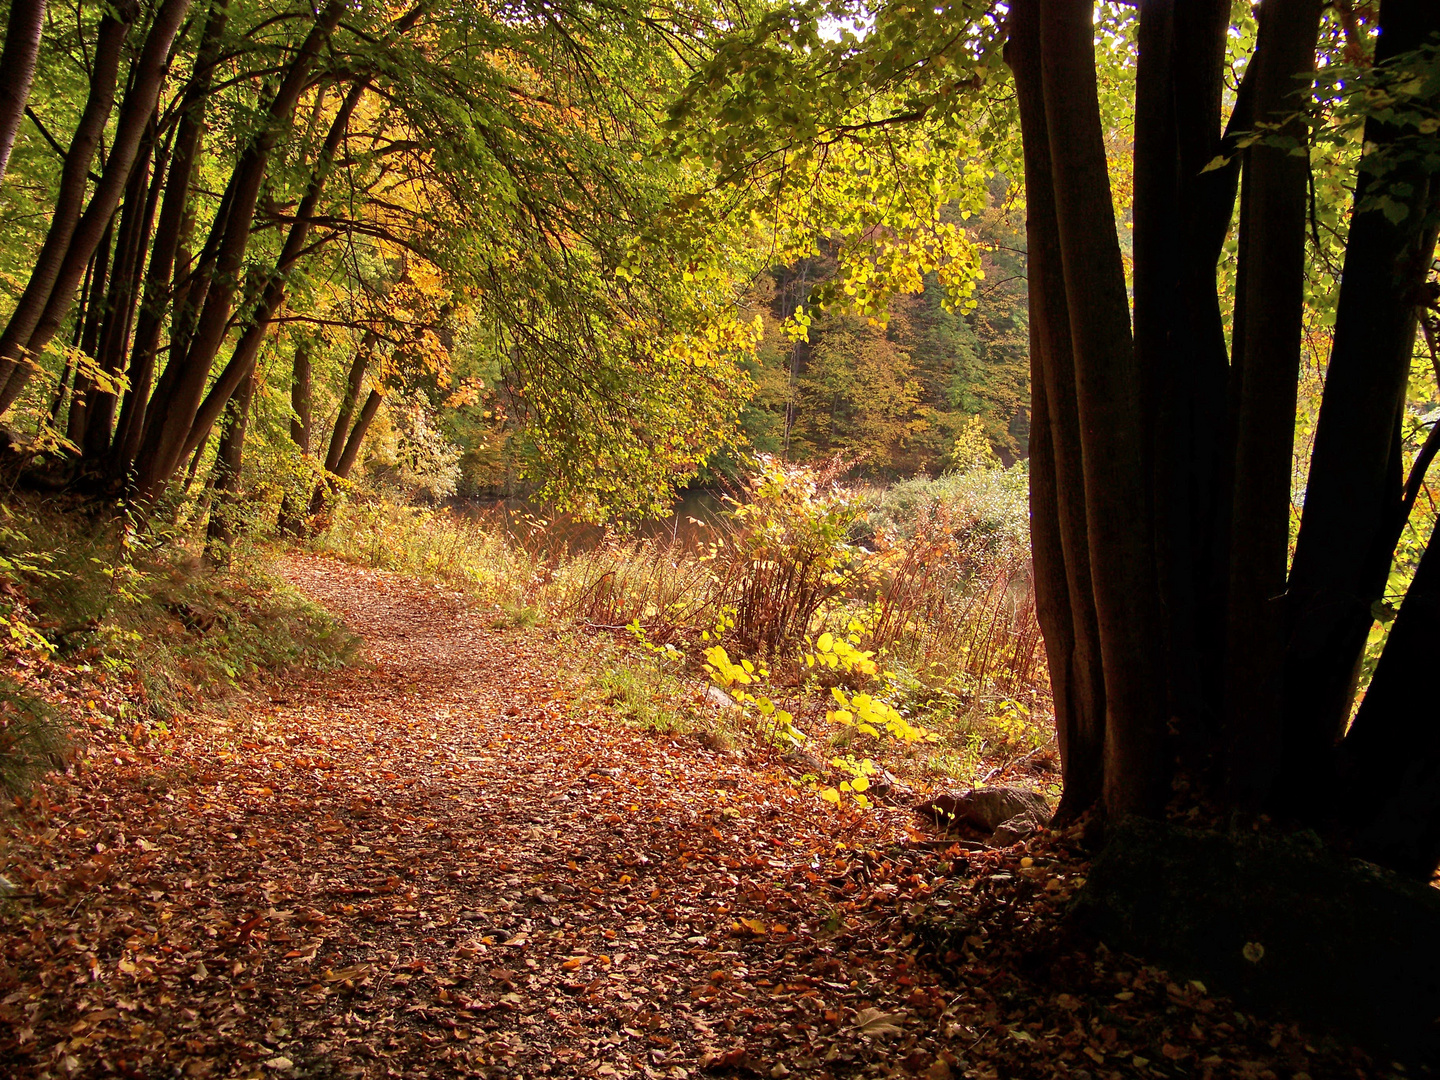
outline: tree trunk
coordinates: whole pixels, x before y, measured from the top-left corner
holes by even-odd
[[[336,473],[343,453],[350,428],[350,423],[362,389],[366,370],[379,336],[373,331],[367,331],[353,360],[347,378],[346,390],[339,407],[324,462],[324,470],[329,473]]]
[[[307,513],[312,529],[322,522],[329,498],[338,486],[338,482],[347,479],[356,461],[365,436],[383,399],[383,394],[373,389],[367,397],[354,424],[345,440],[334,470],[327,471],[327,476],[314,488]]]
[[[347,439],[339,461],[334,472],[337,477],[343,480],[348,479],[356,461],[364,439],[384,398],[380,391],[372,389],[361,408],[358,418]]]
[[[4,178],[13,146],[27,105],[40,46],[47,0],[12,0],[3,51],[0,55],[0,182]]]
[[[105,301],[112,251],[112,227],[106,228],[97,251],[93,255],[90,269],[91,287],[81,322],[78,343],[79,354],[93,359],[98,349],[98,342],[105,311]],[[66,429],[66,440],[78,447],[83,439],[86,406],[92,381],[81,369],[77,359]]]
[[[363,387],[365,374],[378,337],[373,331],[367,331],[348,374],[346,391],[336,416],[324,463],[324,478],[314,487],[306,514],[312,522],[321,516],[337,479],[347,479],[363,439],[383,396],[372,390],[362,406],[359,418],[351,424]]]
[[[1095,78],[1091,0],[1046,0],[1040,11],[1041,63],[1059,242],[1076,376],[1088,537],[1106,702],[1104,800],[1108,813],[1153,812],[1163,804],[1167,788],[1164,764],[1163,670],[1156,636],[1158,625],[1148,477],[1150,455],[1145,444],[1141,375],[1135,359],[1123,265],[1115,227]]]
[[[168,64],[172,45],[192,0],[164,0],[154,18],[136,63],[131,84],[122,104],[106,164],[89,203],[70,234],[47,291],[42,310],[22,349],[32,357],[41,353],[70,312],[76,290],[91,255],[114,211],[126,186],[146,130],[154,114]],[[8,409],[28,378],[30,367],[11,370],[0,398],[0,416]],[[0,371],[12,354],[5,344],[10,335],[9,326],[0,341]]]
[[[221,38],[228,20],[228,0],[212,0],[192,71],[183,94],[180,117],[141,302],[128,376],[129,382],[113,444],[110,471],[116,479],[128,473],[138,453],[167,306],[179,313],[179,298],[174,287],[177,259],[187,228],[191,182],[205,127],[205,115]]]
[[[212,231],[213,268],[202,308],[192,297],[189,305],[200,313],[184,356],[172,355],[171,362],[177,372],[163,400],[152,401],[138,458],[135,492],[138,503],[152,502],[177,469],[204,393],[211,366],[229,327],[235,290],[238,286],[259,192],[273,151],[290,125],[299,98],[309,81],[310,70],[347,7],[344,0],[330,0],[314,22],[274,95],[261,128],[243,152],[231,180],[223,215],[217,218]]]
[[[1027,203],[1027,241],[1032,377],[1032,496],[1036,534],[1034,558],[1037,601],[1055,693],[1055,706],[1064,780],[1061,813],[1068,817],[1084,811],[1101,796],[1105,729],[1104,681],[1090,569],[1079,416],[1076,402],[1075,371],[1057,226],[1040,63],[1039,0],[1018,0],[1012,7],[1006,58],[1014,73],[1022,127]]]
[[[1236,168],[1202,171],[1221,149],[1221,94],[1229,5],[1225,0],[1178,4],[1170,0],[1149,0],[1141,4],[1136,96],[1134,239],[1134,305],[1136,358],[1146,383],[1146,438],[1154,453],[1155,555],[1165,651],[1168,714],[1175,720],[1184,757],[1196,760],[1215,731],[1219,707],[1219,681],[1210,675],[1220,654],[1206,645],[1220,636],[1223,620],[1213,584],[1218,553],[1220,464],[1223,444],[1228,360],[1216,284],[1216,267],[1234,205]]]
[[[1440,864],[1440,727],[1437,723],[1433,688],[1425,674],[1440,654],[1440,528],[1437,524],[1390,631],[1385,648],[1350,731],[1339,751],[1347,816],[1364,823],[1355,829],[1358,849],[1365,857],[1427,882]]]
[[[59,188],[49,228],[25,288],[0,337],[0,417],[22,388],[10,389],[25,369],[20,363],[31,361],[25,349],[55,286],[81,214],[88,175],[112,107],[124,43],[137,9],[133,2],[126,6],[109,7],[99,24],[88,96],[62,166]]]
[[[291,388],[291,407],[290,436],[302,458],[310,458],[313,410],[312,369],[308,344],[302,343],[296,346],[293,359],[293,372]],[[288,489],[282,498],[277,528],[281,534],[296,537],[303,535],[304,527],[301,509]]]
[[[241,383],[228,403],[226,421],[217,451],[211,494],[211,505],[204,558],[209,565],[229,567],[231,559],[231,549],[237,532],[236,509],[239,502],[240,479],[243,462],[243,451],[250,407],[256,380],[253,373]]]
[[[135,303],[158,187],[148,183],[150,163],[157,135],[153,123],[140,157],[132,171],[121,212],[110,288],[106,303],[105,319],[97,345],[96,357],[97,367],[110,376],[118,376],[123,364],[133,320]],[[82,449],[84,458],[93,463],[101,461],[108,453],[113,423],[116,394],[98,384],[90,390]]]
[[[1436,243],[1432,211],[1440,211],[1440,182],[1408,161],[1379,181],[1363,169],[1358,179],[1336,315],[1335,335],[1327,372],[1288,593],[1285,698],[1285,758],[1309,773],[1327,758],[1349,719],[1358,668],[1373,619],[1372,606],[1383,594],[1398,533],[1394,527],[1401,482],[1394,436],[1403,411],[1414,345],[1418,304]],[[1377,64],[1418,47],[1440,29],[1440,5],[1420,0],[1386,0],[1380,10]],[[1359,211],[1360,203],[1398,184],[1408,184],[1413,192],[1407,216],[1397,224],[1379,210]],[[1394,144],[1398,130],[1372,117],[1366,123],[1364,142],[1383,151]]]
[[[305,251],[316,206],[353,113],[368,85],[367,79],[353,85],[342,101],[316,160],[311,179],[295,213],[295,219],[248,324],[239,339],[226,366],[201,403],[182,450],[182,457],[192,452],[204,442],[233,390],[253,370],[262,344],[274,317],[284,303],[289,275]]]
[[[1227,601],[1225,700],[1227,784],[1239,805],[1257,806],[1267,796],[1278,764],[1284,593],[1287,566],[1293,442],[1302,325],[1308,165],[1306,158],[1259,141],[1246,151],[1241,229],[1245,265],[1243,300],[1237,300],[1236,346],[1239,383]],[[1297,111],[1301,103],[1298,76],[1313,69],[1321,0],[1267,0],[1261,11],[1256,55],[1255,120],[1274,123]],[[1292,122],[1284,132],[1304,144],[1304,126]]]

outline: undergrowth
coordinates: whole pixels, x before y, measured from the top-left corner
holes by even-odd
[[[1024,468],[989,468],[872,491],[847,489],[814,472],[771,462],[717,522],[693,525],[688,538],[639,537],[616,530],[577,548],[551,543],[543,519],[508,528],[500,520],[358,498],[341,506],[317,547],[346,559],[445,582],[493,610],[495,625],[528,625],[537,619],[587,635],[594,645],[575,648],[572,662],[586,670],[596,698],[628,723],[661,731],[708,733],[723,743],[742,736],[862,762],[877,754],[915,780],[974,780],[1029,755],[1043,759],[1054,730],[1029,570],[1028,514]],[[836,690],[874,700],[898,720],[891,727],[837,722]],[[725,689],[734,707],[706,698],[707,685]]]
[[[38,770],[59,758],[64,727],[57,704],[65,705],[82,727],[117,727],[130,738],[146,738],[188,709],[219,706],[258,675],[300,666],[326,668],[347,662],[358,643],[333,617],[267,572],[253,552],[240,552],[226,571],[207,569],[184,527],[137,529],[122,513],[64,511],[13,499],[0,512],[0,626],[7,665],[16,674],[0,684],[0,785],[18,787]]]

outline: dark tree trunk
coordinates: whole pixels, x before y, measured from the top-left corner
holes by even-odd
[[[83,279],[70,344],[71,352],[67,353],[50,409],[50,422],[52,427],[57,423],[60,413],[66,402],[70,379],[76,368],[72,353],[79,348],[84,325],[94,301],[92,290],[98,260],[102,253],[108,254],[108,246],[102,240],[102,246],[91,259]]]
[[[1236,344],[1239,381],[1227,603],[1225,698],[1227,784],[1239,804],[1256,806],[1267,797],[1279,760],[1284,597],[1288,554],[1293,442],[1302,325],[1308,168],[1306,159],[1260,141],[1246,151],[1241,229],[1245,264],[1243,301],[1237,300]],[[1275,123],[1296,112],[1304,100],[1298,77],[1313,69],[1321,0],[1267,0],[1261,11],[1256,55],[1255,120]],[[1304,143],[1304,126],[1292,122],[1284,132]]]
[[[259,352],[274,317],[284,303],[289,276],[306,249],[315,210],[338,149],[347,132],[350,120],[369,83],[362,81],[353,85],[342,101],[321,148],[305,193],[297,208],[294,222],[247,325],[240,337],[225,368],[200,405],[182,450],[182,457],[191,453],[203,443],[234,390],[254,369]]]
[[[179,366],[163,400],[151,401],[136,470],[135,496],[141,504],[153,500],[183,460],[183,448],[192,429],[212,365],[228,329],[261,184],[265,176],[271,154],[290,125],[299,98],[308,83],[312,67],[345,10],[344,0],[331,0],[318,15],[274,95],[261,128],[243,152],[230,182],[225,206],[212,231],[213,268],[202,307],[193,296],[188,305],[200,313],[184,356],[172,355],[170,364]]]
[[[47,0],[12,0],[3,51],[0,55],[0,182],[4,178],[11,153],[28,100],[41,41]]]
[[[291,391],[291,407],[290,436],[302,458],[308,458],[311,451],[312,422],[313,414],[312,369],[308,344],[300,343],[294,351]],[[301,508],[288,489],[282,498],[278,522],[280,534],[296,537],[303,535],[304,525]]]
[[[207,530],[205,559],[211,566],[229,566],[231,557],[231,550],[237,531],[236,510],[239,499],[244,443],[252,397],[256,380],[253,374],[242,381],[227,406],[226,419],[217,451],[211,488],[211,507]]]
[[[358,458],[363,441],[385,397],[380,391],[372,389],[367,396],[354,425],[350,432],[334,473],[339,478],[343,480],[348,479]]]
[[[99,25],[87,100],[66,153],[51,223],[25,288],[0,337],[0,417],[19,394],[27,367],[21,366],[30,337],[39,322],[55,286],[81,214],[88,175],[112,108],[124,43],[136,12],[134,4],[109,8]]]
[[[100,331],[104,315],[104,306],[112,249],[112,228],[107,227],[97,251],[93,253],[90,270],[91,284],[89,296],[81,317],[78,347],[80,353],[92,359],[97,351]],[[67,420],[66,439],[78,447],[83,439],[86,403],[92,383],[77,362]]]
[[[1092,3],[1088,0],[1046,0],[1040,11],[1041,64],[1058,233],[1076,378],[1089,549],[1105,689],[1104,802],[1110,814],[1157,811],[1165,796],[1163,693],[1148,477],[1150,455],[1145,442],[1142,385],[1131,336],[1129,302],[1113,213],[1094,70]]]
[[[120,215],[120,225],[117,233],[115,261],[106,303],[105,319],[97,346],[96,359],[97,367],[111,377],[118,376],[123,365],[133,321],[135,305],[158,187],[148,183],[150,163],[157,134],[153,125],[139,159],[133,169]],[[82,453],[88,462],[100,462],[108,453],[113,424],[116,394],[97,384],[89,393]]]
[[[1307,775],[1323,765],[1349,718],[1358,669],[1373,619],[1372,605],[1382,597],[1398,532],[1395,527],[1401,482],[1395,434],[1403,411],[1417,324],[1417,307],[1436,242],[1432,210],[1440,210],[1440,183],[1412,162],[1379,181],[1365,170],[1360,173],[1344,263],[1335,327],[1287,599],[1285,734],[1286,759]],[[1422,0],[1388,0],[1381,6],[1377,64],[1418,47],[1440,29],[1440,5]],[[1359,212],[1360,203],[1397,183],[1408,184],[1414,193],[1407,217],[1397,223],[1378,210]],[[1393,145],[1399,131],[1371,117],[1365,126],[1365,144],[1382,150]]]
[[[192,177],[201,145],[214,68],[228,17],[228,0],[212,0],[193,69],[184,91],[174,148],[148,266],[145,287],[138,318],[129,372],[129,383],[114,440],[110,471],[117,479],[128,472],[138,452],[167,308],[179,311],[181,298],[174,287],[177,258],[191,217],[188,212]]]
[[[367,331],[353,360],[347,376],[346,390],[339,407],[324,462],[324,470],[329,473],[336,472],[343,453],[351,422],[363,386],[365,374],[379,336],[373,331]]]
[[[339,485],[339,481],[347,480],[356,461],[365,436],[384,397],[379,391],[371,390],[364,402],[354,425],[348,431],[334,469],[327,471],[327,476],[314,488],[307,513],[312,529],[323,523],[329,499]]]
[[[348,478],[364,436],[383,396],[372,390],[363,405],[358,419],[351,423],[364,386],[365,375],[379,336],[368,330],[349,370],[346,389],[335,419],[324,463],[324,478],[314,487],[307,510],[307,517],[313,522],[323,514],[336,480]],[[365,412],[367,408],[371,411],[368,418]]]
[[[1082,812],[1100,798],[1103,773],[1105,717],[1104,682],[1090,569],[1079,417],[1076,402],[1075,373],[1054,199],[1040,64],[1039,0],[1019,0],[1011,7],[1011,33],[1005,56],[1014,73],[1024,138],[1032,379],[1032,499],[1036,505],[1034,562],[1038,605],[1055,692],[1055,705],[1065,784],[1061,810],[1066,817]]]
[[[1155,550],[1166,659],[1168,714],[1175,719],[1187,758],[1197,757],[1207,745],[1219,710],[1218,680],[1208,674],[1217,666],[1219,651],[1206,646],[1219,637],[1223,621],[1213,585],[1219,548],[1219,474],[1222,457],[1228,360],[1216,285],[1216,267],[1233,209],[1237,165],[1217,172],[1202,171],[1221,149],[1221,91],[1229,4],[1223,0],[1176,4],[1169,0],[1141,3],[1136,96],[1134,243],[1135,348],[1146,389],[1147,440],[1154,449]]]
[[[73,229],[50,282],[41,313],[22,348],[32,356],[39,355],[69,314],[84,270],[126,187],[165,78],[171,47],[192,0],[164,0],[153,18],[147,38],[136,61],[131,84],[120,109],[110,153],[88,205]],[[1,416],[21,391],[31,368],[22,367],[10,372],[0,399]],[[11,353],[5,344],[10,335],[9,326],[0,341],[0,371]]]
[[[1440,726],[1436,722],[1435,692],[1427,677],[1440,653],[1440,528],[1437,524],[1390,631],[1385,648],[1339,756],[1348,811],[1359,816],[1362,824],[1351,823],[1361,855],[1427,882],[1440,864]]]

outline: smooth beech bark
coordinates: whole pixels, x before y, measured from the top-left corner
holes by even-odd
[[[323,513],[337,478],[346,479],[352,467],[365,433],[381,400],[375,390],[365,399],[358,419],[352,424],[364,385],[365,376],[375,351],[378,335],[373,331],[367,331],[349,369],[345,392],[337,412],[323,465],[323,477],[313,490],[306,512],[307,518],[313,522]],[[373,404],[370,419],[365,419],[364,408]]]
[[[350,119],[369,84],[363,80],[353,85],[343,98],[320,150],[304,195],[296,209],[294,221],[247,324],[238,341],[226,366],[200,405],[181,453],[182,457],[192,454],[205,440],[235,389],[254,369],[259,352],[273,319],[284,303],[289,276],[307,248],[315,211],[326,180],[331,172],[336,154],[348,130]]]
[[[130,84],[122,102],[106,164],[82,216],[75,226],[52,283],[41,314],[23,347],[29,356],[39,356],[70,313],[87,261],[119,204],[155,111],[168,66],[172,46],[192,0],[164,0],[152,19],[146,39],[131,73]],[[5,412],[23,387],[31,369],[25,366],[12,372],[0,397],[0,416]],[[0,364],[8,355],[0,345]]]
[[[29,97],[40,47],[47,0],[12,0],[3,50],[0,54],[0,182],[3,180]]]
[[[82,355],[93,359],[98,349],[98,342],[104,315],[104,303],[111,259],[113,227],[107,227],[96,252],[92,256],[92,264],[88,271],[92,284],[79,324],[78,349]],[[71,393],[70,409],[67,416],[66,439],[78,446],[83,438],[86,407],[91,381],[77,363]]]
[[[117,233],[115,263],[96,355],[97,366],[109,376],[118,376],[123,365],[134,320],[135,306],[158,193],[158,184],[148,184],[151,159],[155,148],[156,133],[153,124],[139,158],[133,169],[120,214],[120,225]],[[117,395],[105,387],[97,385],[90,390],[82,448],[83,457],[90,463],[102,463],[109,450]]]
[[[1227,604],[1225,682],[1226,775],[1232,798],[1241,805],[1258,807],[1268,796],[1279,763],[1282,698],[1283,622],[1288,552],[1293,443],[1303,313],[1308,165],[1306,157],[1260,140],[1246,150],[1240,230],[1244,278],[1235,327],[1238,377]],[[1313,70],[1321,0],[1267,0],[1262,8],[1256,53],[1255,120],[1275,124],[1296,113],[1303,102],[1302,74]],[[1304,125],[1292,121],[1283,133],[1305,145]]]
[[[186,300],[190,309],[199,312],[183,355],[172,354],[167,370],[166,394],[156,394],[147,411],[146,428],[136,463],[135,498],[142,505],[153,501],[184,459],[183,450],[202,399],[211,368],[230,326],[234,296],[239,284],[260,189],[266,174],[271,154],[289,128],[301,94],[310,82],[311,70],[345,10],[344,0],[330,0],[317,16],[275,92],[259,130],[241,154],[208,243],[210,266],[203,301],[193,295]]]
[[[1440,861],[1440,725],[1436,725],[1434,692],[1424,675],[1440,653],[1440,525],[1436,526],[1391,629],[1387,642],[1350,731],[1340,749],[1341,774],[1350,809],[1364,809],[1364,821],[1354,831],[1355,844],[1361,855],[1428,883]]]
[[[1018,0],[1012,6],[1006,60],[1014,74],[1021,117],[1027,201],[1027,253],[1032,379],[1032,498],[1037,605],[1052,677],[1064,784],[1060,813],[1066,818],[1085,811],[1101,796],[1104,766],[1104,680],[1091,579],[1079,419],[1076,401],[1074,362],[1056,220],[1040,61],[1039,0]]]
[[[308,343],[302,342],[295,347],[292,364],[290,437],[302,458],[308,458],[311,452],[313,417],[312,365]],[[304,531],[301,511],[291,492],[287,490],[282,499],[277,526],[282,535],[301,537]]]
[[[0,417],[22,389],[20,374],[28,370],[21,361],[29,362],[28,344],[54,289],[84,205],[84,195],[91,165],[111,112],[124,44],[137,8],[131,4],[109,7],[99,24],[87,100],[66,153],[51,222],[25,288],[0,337]]]
[[[231,549],[236,533],[235,514],[239,499],[244,443],[256,379],[253,373],[241,382],[227,406],[225,423],[217,450],[211,489],[211,505],[206,537],[205,558],[211,566],[229,566]]]
[[[1363,170],[1358,178],[1337,307],[1334,340],[1328,366],[1287,598],[1285,732],[1286,760],[1311,773],[1339,739],[1349,718],[1365,643],[1374,620],[1372,608],[1383,594],[1396,541],[1401,481],[1394,437],[1404,406],[1417,325],[1417,305],[1436,245],[1434,215],[1440,208],[1440,182],[1413,162],[1380,179]],[[1417,48],[1440,29],[1440,5],[1424,0],[1387,0],[1380,12],[1376,64]],[[1395,223],[1378,209],[1361,210],[1366,199],[1404,183],[1414,192],[1407,216]],[[1365,126],[1364,143],[1383,152],[1402,134],[1392,126],[1370,117]]]
[[[180,251],[190,217],[191,182],[202,143],[207,108],[222,36],[228,21],[228,0],[212,0],[191,74],[183,93],[177,130],[147,271],[128,373],[129,382],[113,442],[109,470],[113,478],[123,477],[130,469],[139,449],[167,309],[182,307],[183,295],[175,286],[175,273]]]
[[[1134,275],[1135,350],[1145,387],[1146,437],[1154,452],[1155,555],[1166,657],[1167,708],[1189,757],[1213,735],[1219,710],[1218,651],[1212,647],[1223,621],[1214,583],[1220,551],[1220,464],[1222,460],[1228,360],[1216,284],[1217,262],[1232,213],[1237,167],[1205,171],[1222,148],[1221,115],[1222,76],[1229,11],[1227,0],[1175,3],[1171,0],[1145,0],[1140,6],[1136,92]]]
[[[1145,441],[1142,378],[1134,353],[1124,271],[1115,225],[1095,76],[1091,0],[1045,0],[1040,9],[1041,68],[1058,234],[1074,360],[1086,505],[1086,522],[1105,691],[1104,804],[1111,815],[1159,810],[1168,788],[1164,757],[1165,723],[1149,487],[1150,453]]]

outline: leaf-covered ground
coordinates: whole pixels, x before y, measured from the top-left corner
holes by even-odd
[[[22,1077],[875,1076],[972,1077],[1241,1077],[1262,1080],[1384,1075],[1360,1053],[1241,1015],[1200,988],[1065,937],[1058,917],[1086,867],[1066,836],[1002,852],[968,852],[920,838],[903,808],[849,818],[792,784],[777,761],[751,760],[623,727],[567,700],[566,654],[534,630],[494,629],[451,593],[335,562],[295,557],[283,572],[367,639],[366,661],[346,671],[277,683],[255,708],[227,719],[190,718],[141,747],[97,734],[79,765],[49,779],[7,826],[6,864],[21,893],[0,907],[0,1075]]]

